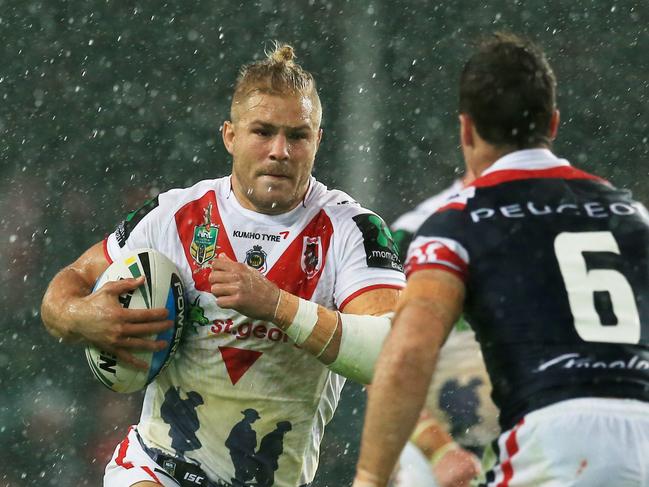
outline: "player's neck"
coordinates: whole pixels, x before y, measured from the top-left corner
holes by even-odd
[[[473,149],[467,156],[467,165],[476,177],[480,177],[482,173],[495,163],[497,161],[508,154],[524,149],[512,146],[496,146],[483,142],[476,145]],[[536,147],[529,147],[529,149],[536,148],[549,148],[543,144]]]

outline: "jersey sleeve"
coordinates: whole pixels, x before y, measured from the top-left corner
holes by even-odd
[[[150,248],[155,249],[168,255],[165,245],[166,241],[162,237],[170,223],[170,216],[174,213],[169,210],[169,193],[163,193],[145,202],[140,208],[130,212],[117,226],[115,230],[106,237],[104,244],[106,256],[111,262],[120,258],[122,254],[128,251],[140,248]]]
[[[405,279],[395,243],[385,222],[376,214],[357,206],[348,206],[331,218],[334,225],[334,243],[333,248],[336,270],[336,280],[334,292],[334,299],[338,308],[342,309],[350,301],[364,292],[374,289],[383,288],[402,289],[405,284]]]
[[[453,209],[436,212],[423,224],[411,242],[406,259],[405,270],[407,276],[424,269],[438,269],[450,272],[466,282],[468,274],[470,258],[468,250],[461,241],[461,230],[464,218],[463,212]]]

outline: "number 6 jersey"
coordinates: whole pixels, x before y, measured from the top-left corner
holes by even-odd
[[[649,219],[645,207],[631,199],[629,192],[616,189],[603,180],[574,168],[544,148],[511,153],[497,161],[469,186],[460,191],[424,223],[409,248],[406,269],[408,275],[421,269],[440,268],[459,276],[466,284],[465,316],[476,332],[493,385],[493,399],[501,411],[500,422],[503,430],[509,429],[526,413],[561,400],[578,397],[618,397],[649,401]]]
[[[286,291],[331,309],[342,309],[347,302],[367,290],[384,287],[401,288],[406,283],[389,232],[382,220],[339,191],[331,190],[312,179],[308,193],[296,208],[281,215],[265,215],[242,208],[231,189],[229,177],[201,182],[190,188],[167,191],[130,215],[106,241],[106,252],[113,261],[126,249],[153,247],[176,263],[188,291],[187,300],[190,311],[183,340],[172,363],[148,386],[138,430],[147,447],[200,466],[218,486],[248,485],[292,487],[312,481],[318,461],[318,449],[323,430],[334,411],[345,379],[331,372],[315,358],[298,347],[275,324],[251,319],[233,310],[219,308],[208,281],[211,260],[224,252],[230,259],[247,263]]]

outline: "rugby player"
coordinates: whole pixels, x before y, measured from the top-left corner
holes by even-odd
[[[421,410],[440,347],[461,313],[470,321],[480,344],[493,387],[493,398],[500,411],[501,433],[495,444],[498,461],[487,474],[484,486],[649,486],[649,305],[649,219],[645,207],[598,176],[577,169],[550,151],[560,122],[555,100],[555,77],[544,54],[535,45],[510,34],[498,34],[483,43],[465,65],[460,80],[460,139],[465,162],[477,178],[425,221],[411,244],[406,267],[409,282],[397,308],[393,328],[378,362],[368,406],[354,487],[384,486]]]

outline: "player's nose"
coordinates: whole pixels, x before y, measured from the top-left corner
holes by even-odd
[[[283,161],[289,159],[289,144],[286,135],[279,133],[273,137],[271,144],[269,157],[273,160]]]

